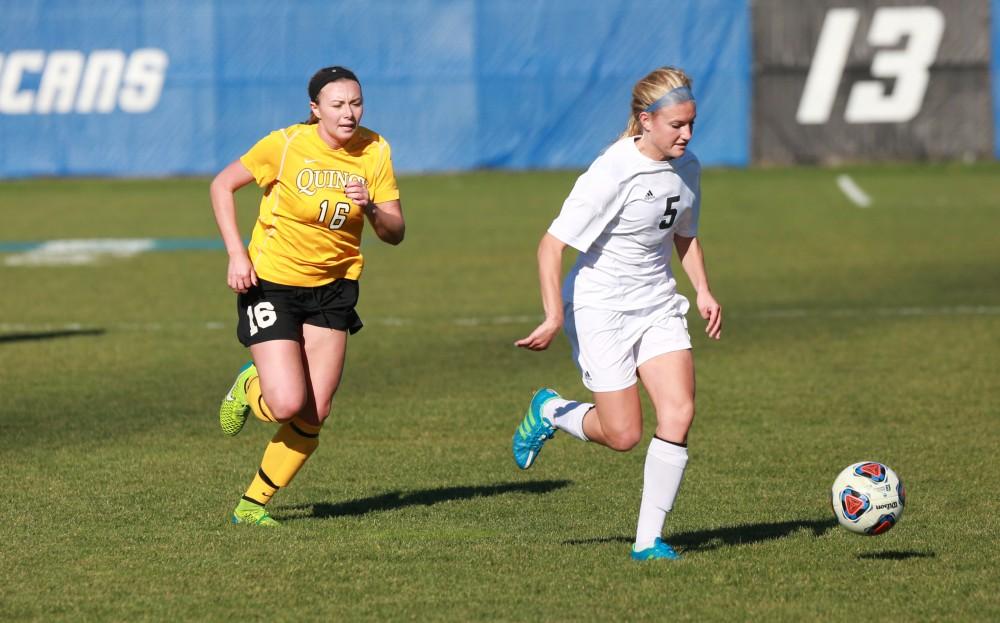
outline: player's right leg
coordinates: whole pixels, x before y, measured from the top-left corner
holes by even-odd
[[[594,404],[578,411],[566,404],[553,421],[557,428],[568,431],[575,437],[595,442],[618,451],[627,451],[637,443],[642,431],[641,405],[637,387],[637,371],[633,345],[639,339],[641,324],[637,324],[632,313],[567,305],[565,328],[584,385],[594,394]]]
[[[224,434],[228,436],[235,436],[241,431],[251,410],[250,403],[247,395],[251,380],[258,377],[257,370],[252,361],[249,361],[240,369],[232,386],[227,394],[223,399],[219,411],[219,423]]]
[[[250,350],[258,375],[250,384],[248,396],[259,396],[258,404],[254,406],[263,411],[265,416],[259,418],[281,423],[289,421],[301,412],[309,403],[309,385],[308,372],[303,359],[304,355],[303,348],[298,340],[276,339],[251,345]]]
[[[241,431],[250,413],[263,422],[275,423],[289,419],[295,415],[295,411],[282,413],[273,411],[270,403],[282,398],[275,390],[265,392],[260,375],[260,357],[254,351],[271,342],[290,341],[295,347],[296,357],[301,358],[301,351],[298,347],[301,323],[299,319],[300,312],[294,297],[293,288],[260,280],[259,284],[237,298],[238,319],[237,336],[242,344],[250,348],[253,359],[241,368],[232,386],[220,405],[219,414],[220,427],[225,435],[234,436]],[[268,366],[265,377],[272,387],[284,387],[283,375],[289,372],[282,366]],[[263,396],[266,392],[270,402],[265,402]]]
[[[232,523],[248,523],[254,525],[278,525],[267,513],[265,506],[280,489],[289,485],[318,447],[322,424],[329,412],[331,401],[339,385],[345,360],[347,331],[305,324],[302,328],[303,344],[286,340],[276,340],[251,346],[252,352],[261,369],[262,378],[266,380],[265,391],[276,415],[295,415],[283,423],[265,450],[257,473],[232,515]]]
[[[545,442],[553,437],[556,429],[549,418],[543,416],[543,407],[549,402],[561,398],[553,389],[543,388],[536,391],[531,400],[525,415],[512,438],[512,453],[516,464],[522,469],[528,469],[533,463]]]
[[[266,506],[279,489],[287,486],[318,445],[319,425],[305,421],[299,414],[309,406],[306,370],[303,361],[303,350],[298,341],[279,339],[251,345],[251,351],[273,415],[282,423],[265,449],[258,468],[250,484],[230,517],[230,523],[265,526],[279,525],[267,512]]]
[[[515,461],[520,468],[527,469],[535,461],[542,446],[558,429],[584,441],[594,441],[620,451],[628,450],[636,444],[641,433],[641,408],[638,396],[636,370],[632,345],[634,329],[630,328],[628,313],[580,307],[567,304],[565,308],[565,331],[585,385],[594,393],[596,404],[566,400],[550,389],[543,388],[535,394],[523,419],[511,442]]]
[[[630,451],[640,441],[642,433],[642,414],[640,398],[637,383],[629,387],[614,391],[594,392],[595,407],[585,417],[582,422],[583,431],[589,440],[620,452]]]
[[[230,517],[231,523],[265,526],[278,525],[264,507],[277,490],[288,483],[317,445],[319,426],[308,423],[291,421],[309,404],[308,381],[303,359],[301,310],[293,288],[260,280],[258,285],[238,297],[237,308],[239,320],[237,334],[242,344],[250,348],[253,365],[246,368],[238,381],[234,398],[242,398],[244,421],[249,410],[261,409],[258,417],[283,423],[267,447],[252,482]],[[267,396],[266,406],[261,396]]]

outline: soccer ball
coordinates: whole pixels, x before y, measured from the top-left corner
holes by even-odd
[[[831,501],[834,513],[840,525],[850,531],[864,535],[878,535],[887,532],[901,519],[905,504],[905,494],[903,484],[894,471],[882,463],[868,461],[853,464],[842,470],[833,483]]]

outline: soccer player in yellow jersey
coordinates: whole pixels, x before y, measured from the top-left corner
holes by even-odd
[[[362,323],[355,309],[363,264],[360,243],[365,218],[380,239],[395,246],[404,239],[405,225],[388,142],[378,134],[360,125],[363,112],[362,88],[354,72],[335,65],[319,70],[308,83],[311,113],[309,121],[272,132],[215,176],[210,189],[212,208],[229,256],[227,283],[237,295],[238,339],[251,350],[252,361],[242,369],[220,409],[220,423],[226,435],[238,434],[251,411],[259,420],[277,423],[280,427],[265,451],[258,472],[230,518],[233,524],[278,525],[264,507],[279,488],[287,486],[318,445],[318,437],[342,375],[348,334],[361,330]],[[249,246],[245,248],[235,217],[235,190],[254,181],[265,190]]]

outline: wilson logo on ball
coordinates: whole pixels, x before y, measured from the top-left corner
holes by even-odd
[[[855,473],[860,476],[866,477],[877,483],[885,482],[886,476],[885,466],[879,463],[871,462],[860,464],[855,469]]]
[[[869,497],[851,488],[846,488],[841,491],[840,497],[840,501],[844,516],[851,521],[855,521],[863,515],[871,506]]]
[[[897,474],[888,466],[877,461],[860,461],[845,467],[834,480],[829,498],[839,525],[852,533],[871,536],[883,534],[893,528],[900,521],[904,508],[905,496],[902,484]]]

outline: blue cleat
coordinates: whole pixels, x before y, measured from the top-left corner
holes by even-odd
[[[522,469],[528,469],[533,463],[540,451],[543,444],[554,436],[556,429],[549,420],[541,416],[542,406],[549,400],[560,396],[553,389],[543,388],[536,392],[522,421],[512,438],[512,450],[515,463]]]
[[[631,551],[631,558],[636,561],[642,561],[658,559],[677,560],[682,557],[676,552],[666,543],[659,538],[656,538],[653,546],[636,552],[634,544]]]

